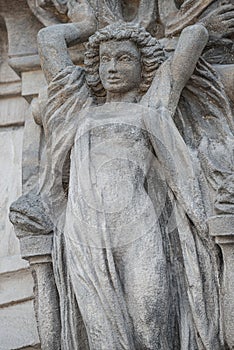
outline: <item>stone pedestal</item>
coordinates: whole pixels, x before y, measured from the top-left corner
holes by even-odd
[[[41,350],[56,350],[60,349],[60,323],[59,304],[57,291],[55,283],[51,258],[51,254],[53,234],[52,233],[43,235],[30,235],[22,231],[16,230],[16,234],[20,241],[21,253],[23,258],[29,261],[32,274],[34,281],[34,291],[35,299],[34,306],[41,346]]]
[[[234,215],[221,215],[210,218],[209,222],[210,234],[215,237],[215,241],[221,248],[223,256],[223,271],[221,292],[222,312],[225,339],[230,349],[234,349]]]

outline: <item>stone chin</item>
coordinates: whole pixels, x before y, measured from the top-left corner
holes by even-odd
[[[105,92],[120,94],[133,91],[136,87],[136,85],[130,87],[128,84],[122,84],[124,83],[120,80],[121,81],[116,81],[110,82],[108,81],[103,83],[104,89],[107,91]]]

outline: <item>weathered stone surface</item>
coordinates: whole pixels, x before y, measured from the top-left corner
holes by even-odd
[[[233,261],[232,220],[234,211],[233,162],[234,140],[233,113],[233,61],[234,9],[232,0],[225,2],[218,0],[123,1],[97,0],[68,1],[55,0],[41,1],[27,0],[32,12],[47,27],[40,31],[38,38],[42,67],[48,86],[48,92],[33,100],[33,114],[37,123],[44,129],[34,128],[29,114],[25,128],[25,138],[36,135],[36,142],[24,141],[23,183],[26,193],[12,205],[10,217],[20,241],[22,255],[29,260],[34,276],[36,301],[35,308],[42,350],[107,349],[219,350],[233,347],[234,328],[233,295],[234,276],[228,263]],[[35,44],[27,52],[30,58],[22,57],[12,30],[10,53],[14,48],[16,55],[10,63],[18,71],[22,71],[22,93],[30,103],[44,83],[40,70],[30,72],[38,66]],[[76,44],[79,51],[85,41],[89,41],[84,61],[85,69],[73,65],[75,58],[69,57],[67,47]],[[7,27],[11,27],[12,15],[5,15]],[[53,279],[51,257],[53,264],[56,287]],[[33,27],[32,38],[39,23]],[[154,36],[161,38],[162,47]],[[215,242],[220,245],[223,257],[220,252]],[[57,288],[59,293],[59,311],[57,297]]]
[[[48,214],[45,207],[40,199],[40,197],[32,192],[24,195],[17,199],[17,201],[13,202],[10,208],[10,218],[13,223],[16,223],[18,230],[16,233],[19,238],[29,237],[32,235],[36,236],[49,234],[53,229],[53,224],[49,219]],[[42,219],[38,222],[38,215]],[[25,214],[29,216],[25,220]]]
[[[0,129],[0,146],[1,150],[0,157],[0,174],[1,178],[0,187],[1,198],[0,215],[0,257],[19,254],[19,244],[14,232],[14,229],[8,219],[8,213],[9,207],[13,200],[17,198],[21,193],[21,162],[22,152],[23,132],[23,128],[8,129]]]
[[[39,342],[33,302],[34,297],[33,290],[34,286],[28,262],[21,258],[19,244],[11,224],[8,219],[9,205],[22,193],[22,160],[24,125],[29,106],[21,94],[21,79],[8,64],[9,51],[11,51],[11,60],[18,59],[26,65],[28,60],[24,60],[23,55],[37,54],[36,33],[42,27],[31,14],[24,1],[0,1],[0,145],[1,149],[0,162],[0,174],[1,178],[0,185],[1,202],[0,207],[0,319],[0,348],[4,350],[27,349],[38,349]],[[27,69],[32,69],[28,64]]]
[[[31,346],[33,347],[39,343],[35,321],[35,317],[33,313],[33,301],[26,301],[26,302],[6,307],[1,309],[0,316],[0,325],[1,323],[0,332],[0,340],[1,338],[0,349],[3,350],[9,350],[18,349]]]
[[[18,271],[20,271],[24,269],[28,269],[29,266],[27,262],[21,258],[20,254],[16,254],[18,255],[10,255],[0,258],[0,273],[1,275],[9,273],[14,273]]]
[[[23,193],[27,193],[29,191],[33,189],[38,182],[39,176],[39,165],[40,161],[43,142],[43,132],[41,127],[35,123],[34,119],[32,115],[32,103],[30,109],[25,117],[24,132],[24,137],[22,155],[22,185]]]
[[[230,64],[231,65],[217,65],[215,66],[217,70],[220,74],[224,84],[225,88],[230,99],[234,104],[234,88],[233,90],[234,82],[234,66]]]
[[[0,58],[1,56],[0,65],[0,87],[2,83],[5,83],[20,82],[20,78],[19,77],[12,69],[9,65],[8,62],[8,35],[7,31],[6,24],[3,17],[2,18],[2,14],[0,11],[0,35],[1,33],[0,40]]]
[[[60,313],[58,296],[57,291],[55,284],[53,272],[53,268],[52,263],[41,256],[37,258],[35,253],[35,259],[29,259],[32,267],[32,273],[34,277],[35,290],[34,290],[36,298],[35,311],[39,330],[40,342],[42,350],[47,350],[60,349],[61,347],[60,335],[61,331],[60,322]]]
[[[223,277],[221,281],[222,307],[222,315],[224,322],[224,328],[225,338],[228,345],[230,349],[234,349],[234,329],[233,325],[234,313],[234,301],[233,297],[234,279],[234,272],[233,268],[234,260],[234,215],[219,215],[210,218],[209,220],[210,234],[216,237],[216,243],[221,247],[223,255],[224,262],[223,269]]]
[[[22,237],[20,240],[21,249],[21,253],[23,258],[36,257],[48,255],[48,257],[51,253],[52,249],[52,234],[50,235],[44,235],[42,236],[38,235],[37,237],[33,236]]]
[[[0,97],[12,95],[17,95],[21,93],[21,82],[14,82],[10,83],[1,83],[0,86]]]
[[[26,72],[22,73],[22,95],[25,97],[38,95],[40,90],[40,89],[46,86],[46,82],[44,76],[42,72],[38,70],[39,71]]]
[[[1,276],[0,302],[1,308],[4,307],[4,304],[12,304],[23,301],[28,300],[34,300],[34,294],[33,290],[34,286],[32,277],[28,270],[22,270],[18,272],[12,273],[9,272]]]
[[[7,29],[9,46],[8,51],[8,55],[12,58],[16,56],[30,55],[37,54],[37,47],[36,36],[38,31],[42,26],[35,18],[31,12],[25,0],[6,2],[2,0],[0,2],[0,11],[1,15],[4,19]],[[14,15],[17,11],[17,17]],[[20,34],[20,41],[19,38],[19,32]]]
[[[0,101],[1,108],[0,111],[0,127],[2,126],[17,125],[23,125],[28,108],[28,103],[21,97],[9,97],[1,100]]]

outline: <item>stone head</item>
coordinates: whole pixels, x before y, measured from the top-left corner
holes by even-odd
[[[157,40],[150,35],[144,28],[125,23],[118,23],[106,27],[96,33],[89,39],[88,48],[85,56],[86,78],[87,83],[93,94],[97,97],[105,97],[107,91],[119,93],[130,91],[137,87],[140,93],[145,93],[151,85],[153,78],[158,67],[165,60],[163,50]]]
[[[141,56],[139,51],[137,47],[134,42],[128,40],[124,41],[111,41],[100,43],[100,58],[99,73],[101,82],[105,90],[109,92],[115,93],[121,93],[129,91],[138,87],[141,83]]]

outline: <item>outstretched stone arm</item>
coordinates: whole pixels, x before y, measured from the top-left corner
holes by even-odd
[[[96,30],[96,19],[91,8],[86,0],[82,0],[71,12],[71,19],[74,19],[75,23],[61,24],[50,26],[39,31],[38,36],[38,42],[39,56],[40,54],[42,68],[48,83],[61,71],[68,66],[73,64],[69,55],[67,48],[73,45],[85,42]]]

